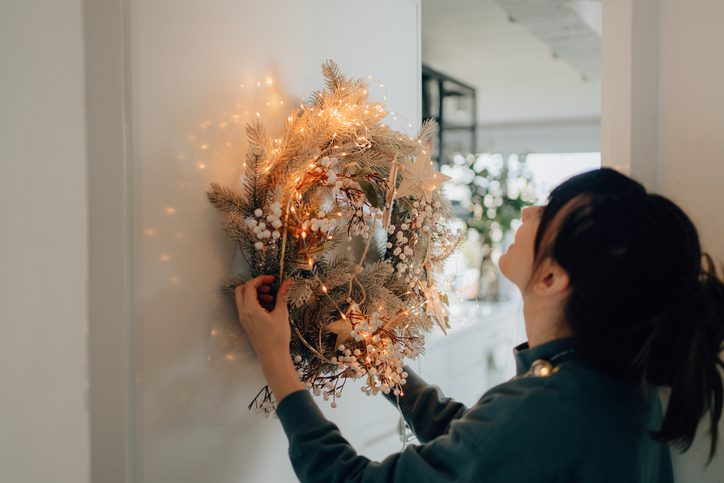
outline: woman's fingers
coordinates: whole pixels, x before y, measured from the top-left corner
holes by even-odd
[[[268,285],[272,283],[275,279],[275,275],[260,275],[251,280],[246,283],[256,289],[258,289],[264,285]]]
[[[243,309],[247,313],[262,309],[270,313],[274,308],[274,301],[273,290],[271,284],[275,279],[275,275],[261,275],[245,283],[243,286],[237,287],[237,299],[241,299],[241,305],[237,300],[237,305],[240,311]]]
[[[278,290],[276,297],[276,305],[271,284],[275,279],[275,275],[261,275],[235,288],[235,297],[238,311],[240,315],[243,313],[251,313],[257,310],[263,309],[268,312],[279,309],[286,310],[286,301],[288,289],[291,284],[291,279],[287,279]]]
[[[281,285],[277,294],[276,300],[276,304],[274,309],[275,313],[277,311],[287,310],[287,296],[288,290],[291,284],[291,279],[287,279]]]

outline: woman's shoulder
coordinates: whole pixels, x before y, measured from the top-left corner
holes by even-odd
[[[640,398],[634,386],[612,376],[595,371],[574,361],[567,361],[555,371],[543,377],[529,375],[512,379],[489,390],[457,420],[451,423],[451,434],[472,445],[476,454],[481,455],[479,473],[495,470],[499,481],[523,481],[514,477],[522,474],[551,481],[669,481],[659,479],[670,463],[667,447],[651,439],[647,431],[657,419],[648,417],[650,408],[636,402]]]
[[[572,359],[562,364],[548,376],[530,376],[517,377],[490,389],[466,412],[466,418],[472,421],[480,420],[484,422],[492,420],[506,431],[518,431],[530,438],[535,438],[537,434],[547,438],[553,432],[560,437],[569,436],[571,441],[578,441],[594,432],[602,439],[620,437],[624,432],[628,438],[633,430],[638,434],[645,432],[644,425],[661,417],[655,388],[652,394],[643,394],[639,385],[628,383],[607,374],[596,371]]]

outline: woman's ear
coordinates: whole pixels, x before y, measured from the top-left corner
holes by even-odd
[[[551,296],[565,293],[569,289],[570,281],[568,274],[560,265],[551,259],[547,259],[542,264],[538,272],[539,274],[533,286],[534,293],[541,296]]]

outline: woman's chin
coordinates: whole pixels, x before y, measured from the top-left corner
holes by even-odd
[[[499,257],[498,262],[498,268],[501,274],[507,279],[508,277],[506,273],[507,263],[506,265],[507,259],[506,260],[507,253],[508,252],[506,252]]]

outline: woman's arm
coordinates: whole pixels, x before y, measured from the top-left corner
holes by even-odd
[[[240,322],[257,353],[265,376],[278,403],[277,414],[289,439],[289,455],[297,475],[302,482],[367,481],[383,482],[406,481],[460,481],[460,476],[470,472],[467,468],[474,461],[471,442],[456,435],[444,435],[423,446],[411,445],[405,451],[393,455],[378,463],[358,454],[341,435],[337,426],[325,418],[299,379],[289,356],[290,331],[286,301],[288,282],[282,285],[274,303],[270,285],[274,276],[260,276],[236,288],[236,300]],[[435,389],[425,386],[424,382],[412,372],[408,372],[411,410],[417,429],[426,435],[437,432],[442,424],[427,425],[422,422],[425,410],[445,409]]]
[[[403,369],[409,374],[403,387],[403,395],[399,397],[399,407],[405,420],[408,424],[419,441],[423,443],[445,434],[453,420],[460,418],[468,408],[463,404],[443,395],[439,387],[427,383],[408,366]],[[398,397],[391,393],[384,396],[397,407]]]
[[[462,405],[441,397],[438,389],[427,385],[412,372],[408,371],[410,403],[405,402],[410,419],[424,439],[435,433],[442,433],[422,445],[409,445],[404,451],[390,455],[381,462],[374,462],[356,453],[335,424],[325,418],[307,390],[302,389],[289,355],[289,345],[291,334],[285,300],[288,283],[281,285],[275,305],[269,285],[274,277],[262,276],[236,288],[236,299],[240,321],[258,355],[265,375],[278,402],[277,413],[289,441],[289,455],[297,475],[302,482],[364,481],[369,482],[413,482],[476,481],[515,483],[535,479],[554,481],[551,451],[559,452],[559,448],[549,442],[549,435],[555,433],[563,417],[550,417],[544,412],[559,409],[559,405],[550,403],[550,396],[528,408],[521,409],[521,402],[531,401],[531,383],[535,386],[550,378],[525,378],[498,386],[487,393],[467,412]],[[423,420],[426,413],[438,420],[428,426]],[[525,456],[527,463],[521,464],[521,456]]]
[[[336,425],[324,417],[308,391],[300,390],[290,394],[279,402],[277,413],[289,441],[289,456],[296,475],[302,483],[315,482],[433,482],[466,481],[470,478],[477,459],[475,445],[471,438],[475,431],[466,424],[423,445],[408,445],[404,451],[390,455],[379,463],[357,453],[342,435]]]
[[[421,445],[414,444],[377,462],[357,453],[332,422],[326,419],[307,390],[294,391],[278,403],[277,415],[289,440],[289,456],[295,472],[302,483],[341,482],[453,482],[471,481],[493,483],[518,483],[534,481],[584,481],[562,471],[582,456],[573,452],[567,442],[573,440],[565,430],[582,431],[579,424],[567,422],[570,407],[550,403],[558,400],[558,394],[545,390],[546,378],[525,378],[499,385],[489,391],[461,417],[451,421],[445,433]]]
[[[260,276],[236,288],[236,300],[240,321],[258,355],[264,375],[277,401],[281,401],[287,395],[304,387],[297,376],[289,356],[290,331],[286,298],[289,280],[280,287],[275,304],[271,291],[270,283],[274,280],[274,276]],[[406,420],[420,442],[429,441],[445,433],[453,420],[460,418],[467,408],[462,404],[443,396],[439,388],[426,383],[407,365],[405,369],[408,374],[403,394],[399,399],[399,406]],[[398,401],[396,396],[391,394],[386,397],[397,406]]]

